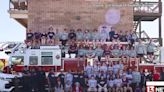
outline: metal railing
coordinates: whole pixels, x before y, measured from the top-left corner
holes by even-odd
[[[144,45],[149,44],[149,40],[152,39],[153,43],[155,44],[156,48],[154,48],[155,53],[154,51],[154,58],[152,62],[151,58],[150,60],[147,54],[146,56],[145,54],[144,59],[146,62],[159,63],[160,63],[160,39],[158,38],[153,38],[149,37],[149,35],[144,31],[141,32],[142,37],[139,39],[143,39],[141,40],[146,44]],[[138,31],[137,34],[136,32],[137,36],[139,35]]]
[[[162,2],[160,1],[152,2],[144,1],[140,0],[139,2],[139,0],[135,0],[134,3],[134,8],[133,6],[134,13],[143,13],[141,14],[146,13],[157,13],[162,14]]]
[[[28,8],[28,2],[26,1],[12,0],[10,0],[9,3],[9,10],[28,10],[27,6]]]

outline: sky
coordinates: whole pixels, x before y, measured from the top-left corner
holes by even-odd
[[[15,20],[11,18],[10,17],[9,12],[8,14],[9,4],[9,0],[0,0],[0,42],[13,41],[22,42],[24,41],[26,36],[25,35],[26,29],[20,24]],[[152,37],[158,37],[158,20],[153,21],[155,22],[142,22],[142,30],[145,30],[151,38]],[[163,31],[162,35],[164,38],[164,25],[163,27],[164,23],[162,26],[163,26],[162,31]],[[164,10],[164,1],[163,3],[163,12]],[[162,22],[164,21],[164,17],[162,17]],[[150,0],[144,0],[147,1],[152,1]],[[153,1],[155,0],[151,0]],[[164,12],[163,13],[164,15]]]

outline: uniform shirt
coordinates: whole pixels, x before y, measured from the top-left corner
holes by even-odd
[[[73,39],[76,38],[76,34],[73,32],[72,32],[68,34],[69,39]]]
[[[115,78],[114,83],[116,86],[117,87],[121,87],[122,83],[122,79],[116,79]]]
[[[132,38],[135,42],[136,41],[138,37],[137,36],[135,33],[131,33],[133,34],[129,34],[127,38],[129,39],[127,40],[132,40]]]
[[[41,36],[42,38],[46,38],[47,36],[47,34],[46,33],[42,33]]]
[[[77,40],[83,40],[83,34],[84,36],[83,32],[76,32]]]
[[[56,82],[55,72],[54,74],[54,72],[50,72],[48,75],[48,77],[49,81],[52,86],[55,86]]]
[[[107,30],[103,30],[100,32],[100,36],[101,40],[105,40],[109,38],[109,36],[107,32],[105,31]]]
[[[93,67],[93,71],[97,76],[98,74],[99,69],[100,71],[100,67],[96,65],[94,65]]]
[[[62,73],[61,73],[57,76],[60,78],[62,86],[63,84],[64,86],[64,81],[65,75]]]
[[[107,74],[105,73],[99,73],[98,78],[104,77],[102,78],[107,78]]]
[[[51,39],[53,39],[55,35],[55,33],[53,32],[48,32],[48,37]]]
[[[154,43],[149,43],[147,46],[147,52],[154,52],[154,48],[156,47]]]
[[[41,37],[41,33],[39,32],[35,32],[34,35],[35,39],[40,39]]]
[[[139,54],[146,54],[146,49],[145,45],[141,44],[137,44],[139,45],[136,45],[135,50],[136,48],[136,53]]]
[[[110,31],[109,34],[110,40],[112,40],[114,36],[115,32],[116,31]]]
[[[124,56],[128,56],[128,50],[121,50],[121,55]]]
[[[54,36],[58,39],[61,39],[62,32],[61,31],[57,31],[59,32],[56,32],[56,36]]]
[[[86,50],[82,48],[80,49],[78,49],[78,56],[85,56],[86,54]]]
[[[69,50],[72,52],[73,50],[73,52],[77,50],[77,45],[76,44],[72,44],[69,46]]]
[[[90,56],[95,56],[95,51],[93,50],[87,50],[86,54]]]
[[[122,42],[127,42],[127,35],[120,35],[119,40]]]
[[[127,73],[126,76],[127,80],[128,78],[128,83],[131,84],[132,82],[132,80],[133,78],[131,73]]]
[[[100,48],[96,48],[95,51],[96,56],[103,56],[104,50]]]
[[[75,73],[73,75],[73,83],[78,82],[79,82],[79,74]]]
[[[103,66],[100,67],[100,71],[104,71],[104,73],[106,73],[108,69],[108,67],[103,65]]]
[[[107,81],[108,87],[112,87],[110,88],[114,87],[114,80],[109,80]]]
[[[124,69],[124,65],[123,64],[119,64],[119,69],[122,70]]]
[[[114,34],[113,37],[113,39],[118,39],[119,38],[119,34]]]
[[[65,80],[68,81],[73,82],[73,75],[71,73],[67,73],[65,76]]]
[[[101,78],[98,82],[98,84],[102,87],[104,87],[107,83],[108,82],[104,79],[102,80]]]
[[[136,57],[137,56],[136,51],[137,50],[129,50],[128,55],[131,57]]]
[[[100,40],[100,38],[101,38],[99,33],[97,32],[92,32],[92,40]]]
[[[120,68],[120,65],[119,64],[115,64],[114,66],[113,64],[113,70],[114,74],[118,74],[117,73]]]
[[[33,38],[33,33],[27,33],[27,39],[30,40]]]
[[[85,78],[84,74],[80,74],[79,77],[79,82],[82,86],[83,88],[85,85]]]
[[[121,51],[118,49],[114,49],[111,51],[113,56],[120,56],[121,55]]]
[[[89,79],[88,82],[89,87],[92,88],[96,88],[97,84],[97,80],[93,79]]]
[[[124,80],[123,78],[122,80],[122,84],[123,86],[127,86],[128,82],[128,79]]]
[[[87,74],[87,75],[92,73],[92,66],[88,66],[88,64],[85,68],[85,70]]]
[[[108,66],[108,71],[113,71],[113,66]]]
[[[89,40],[93,37],[91,37],[91,33],[89,31],[88,33],[84,33],[83,37],[85,40]]]
[[[67,40],[68,38],[68,33],[64,32],[62,32],[60,38],[62,40]]]
[[[135,83],[140,83],[141,81],[141,74],[138,72],[134,72],[136,71],[132,72],[132,76],[133,78],[132,82]]]

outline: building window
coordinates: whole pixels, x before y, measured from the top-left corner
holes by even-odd
[[[41,64],[44,65],[53,65],[53,53],[51,52],[41,52],[42,57],[41,58]]]
[[[24,65],[24,56],[12,56],[11,61],[12,64],[23,65]]]
[[[38,65],[38,56],[30,56],[29,59],[29,64],[32,65]]]

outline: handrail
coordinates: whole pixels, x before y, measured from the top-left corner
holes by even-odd
[[[134,4],[135,4],[133,8],[134,9],[134,13],[137,12],[141,12],[144,13],[142,12],[147,13],[160,13],[161,15],[162,11],[162,2],[155,2],[141,1],[135,1]]]
[[[27,10],[28,3],[27,2],[27,1],[22,2],[18,0],[14,0],[13,2],[13,0],[9,0],[9,10]]]

